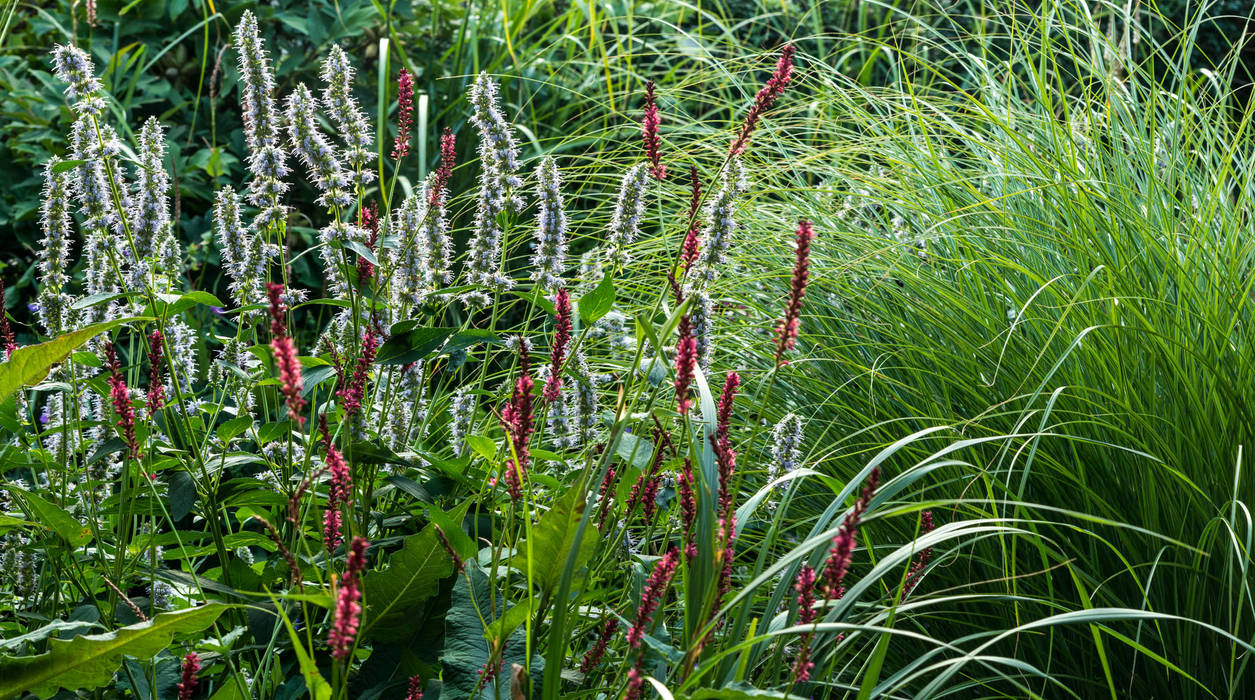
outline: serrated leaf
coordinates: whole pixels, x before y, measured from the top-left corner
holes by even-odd
[[[568,489],[555,505],[541,517],[537,525],[532,528],[531,537],[519,545],[517,554],[512,560],[512,565],[531,577],[544,591],[555,591],[564,567],[557,564],[565,562],[569,553],[576,544],[576,533],[586,506],[582,492],[576,489]],[[576,556],[574,571],[578,572],[591,558],[596,548],[598,537],[597,528],[586,526]],[[531,571],[528,570],[529,550],[532,563]]]
[[[602,318],[612,309],[615,299],[615,292],[612,275],[606,274],[594,289],[583,295],[579,300],[577,304],[579,316],[582,324],[589,326]]]
[[[93,536],[91,530],[61,508],[37,495],[10,484],[3,487],[14,493],[21,494],[22,507],[28,518],[46,527],[56,533],[73,549],[77,549],[91,540]],[[5,697],[1,692],[0,697]]]
[[[0,365],[0,399],[6,398],[25,386],[31,386],[43,380],[53,366],[63,361],[76,349],[94,337],[115,327],[132,322],[152,320],[148,317],[133,317],[98,323],[39,344],[22,347],[13,352],[7,361]]]
[[[422,604],[438,592],[440,581],[454,572],[453,561],[440,542],[434,524],[428,524],[422,531],[405,539],[400,550],[391,555],[388,565],[385,569],[367,572],[363,577],[364,596],[370,606],[363,635],[387,641],[405,638],[410,631],[410,624]],[[468,500],[454,509],[450,516],[457,522],[463,518],[469,505]]]
[[[49,651],[36,656],[0,658],[0,697],[7,698],[29,691],[42,699],[50,697],[62,688],[75,690],[96,688],[109,683],[121,665],[124,655],[147,660],[169,646],[175,634],[199,632],[211,625],[228,606],[218,603],[211,603],[204,606],[160,614],[150,620],[102,634],[77,636],[69,640],[51,639]]]

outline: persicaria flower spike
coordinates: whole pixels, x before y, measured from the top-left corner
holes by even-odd
[[[519,357],[519,376],[516,381],[513,393],[508,403],[501,411],[501,422],[512,447],[513,457],[507,465],[504,479],[511,498],[517,501],[522,495],[522,485],[525,479],[530,462],[529,442],[534,428],[531,393],[534,383],[529,375],[530,367],[529,344],[526,339],[519,337],[517,342]]]
[[[842,597],[844,590],[842,583],[851,563],[862,518],[869,506],[870,502],[879,483],[880,475],[879,467],[875,467],[869,474],[860,497],[851,511],[843,521],[836,536],[824,569],[822,589],[826,600],[838,599]]]
[[[650,80],[646,86],[644,113],[642,120],[642,139],[650,164],[650,174],[658,181],[664,180],[666,176],[666,166],[660,163],[660,140],[659,135],[660,117],[656,102],[654,81]]]
[[[614,633],[618,629],[619,623],[618,618],[608,617],[602,623],[598,639],[594,646],[586,653],[581,662],[580,671],[586,675],[595,669],[601,662],[607,649],[608,644]]]
[[[401,68],[398,75],[397,84],[397,101],[398,107],[397,132],[392,153],[393,160],[399,160],[409,153],[410,145],[410,133],[413,127],[413,115],[414,111],[413,98],[413,79],[411,75],[405,68]]]
[[[817,616],[814,606],[814,587],[816,579],[816,574],[813,568],[808,565],[803,565],[799,571],[794,586],[797,593],[798,615],[797,622],[801,625],[810,624],[814,622]],[[808,681],[814,665],[810,660],[810,644],[813,632],[808,630],[802,637],[798,654],[793,667],[794,680],[799,683]]]
[[[903,593],[903,597],[909,595],[918,583],[932,556],[932,547],[927,547],[919,553],[908,574]],[[920,513],[920,536],[926,535],[932,532],[934,528],[933,516],[931,510],[925,510]]]
[[[751,136],[763,114],[769,110],[791,80],[794,66],[793,59],[795,50],[792,44],[786,44],[782,49],[772,76],[756,95],[755,101],[730,149],[730,154],[735,156],[743,153]]]
[[[176,685],[179,700],[190,700],[193,696],[195,689],[198,684],[197,674],[201,669],[199,656],[195,653],[189,653],[184,656],[181,666],[180,682]]]
[[[337,589],[337,598],[332,627],[328,636],[328,645],[332,651],[332,656],[340,661],[347,658],[352,650],[360,624],[361,606],[360,574],[364,570],[366,562],[365,556],[369,543],[365,538],[356,537],[351,544],[346,564],[346,569]]]
[[[544,388],[543,397],[546,402],[557,402],[561,396],[562,382],[561,372],[565,359],[566,347],[570,339],[572,327],[571,308],[569,293],[567,288],[563,287],[558,289],[555,299],[555,330],[550,355],[549,375]]]
[[[379,336],[373,324],[368,324],[367,329],[363,332],[361,340],[361,348],[352,374],[348,383],[337,391],[337,395],[346,414],[346,420],[350,420],[360,411],[362,399],[365,393],[365,386],[370,368],[374,361],[379,345]]]
[[[429,194],[431,206],[437,206],[446,199],[448,183],[452,175],[452,171],[456,158],[456,138],[450,127],[445,126],[440,140],[441,152],[441,159],[434,176]]]
[[[407,696],[406,694],[405,700],[421,700],[423,696],[421,678],[417,675],[409,677]]]
[[[107,380],[110,387],[110,394],[115,411],[118,416],[117,426],[122,437],[129,450],[129,458],[138,460],[141,456],[135,432],[135,414],[131,403],[130,396],[113,343],[105,342],[106,364],[109,370],[109,376]]]
[[[14,333],[9,322],[8,317],[6,299],[6,290],[2,279],[0,279],[0,342],[2,345],[6,361],[17,348]]]
[[[701,223],[698,213],[701,202],[701,183],[696,166],[690,165],[690,203],[688,215],[689,227],[681,249],[681,262],[683,273],[687,273],[697,261],[701,245]]]
[[[730,485],[735,469],[735,453],[732,449],[730,433],[730,424],[734,401],[740,382],[739,374],[730,371],[726,376],[725,382],[716,411],[717,422],[715,435],[711,436],[715,453],[720,478],[719,491],[719,513],[722,518],[729,519],[731,515],[732,497]]]
[[[777,366],[784,364],[784,353],[793,348],[800,329],[800,317],[809,277],[810,259],[810,244],[815,235],[811,223],[804,219],[799,221],[796,236],[796,258],[792,279],[790,299],[783,318],[778,322],[776,327],[777,345],[775,360]]]
[[[698,359],[697,341],[692,331],[690,316],[684,315],[678,325],[678,338],[676,353],[676,369],[675,390],[678,410],[681,415],[686,414],[693,401],[689,398],[690,389]]]
[[[342,455],[332,441],[324,413],[319,418],[319,425],[324,452],[324,462],[330,474],[330,482],[328,492],[328,503],[324,516],[324,545],[330,554],[342,542],[341,531],[343,519],[343,511],[351,504],[352,492],[352,482],[350,470]]]
[[[637,649],[651,624],[654,614],[664,597],[678,564],[678,553],[673,547],[656,563],[645,585],[635,622],[628,632],[627,640],[632,649]]]
[[[150,416],[154,414],[164,406],[166,397],[161,365],[163,356],[163,337],[159,329],[155,329],[149,337],[149,360],[150,364],[149,383],[147,394],[147,409]]]
[[[282,299],[283,285],[270,282],[267,286],[272,337],[271,347],[280,373],[281,391],[285,397],[290,416],[299,423],[303,423],[304,419],[301,415],[305,402],[302,396],[302,386],[301,367],[293,340],[288,336],[285,317],[286,309]]]

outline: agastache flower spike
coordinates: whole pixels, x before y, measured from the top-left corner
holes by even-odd
[[[106,341],[105,345],[106,365],[109,370],[108,382],[115,412],[118,417],[117,426],[122,437],[129,450],[128,454],[131,459],[138,460],[141,456],[135,433],[135,414],[131,403],[130,396],[113,343]]]
[[[285,316],[286,310],[282,299],[283,285],[270,282],[267,287],[270,308],[272,340],[271,347],[280,372],[281,390],[285,397],[290,416],[299,423],[305,422],[301,412],[305,404],[302,394],[301,368],[296,349],[292,339],[288,337]]]
[[[414,109],[413,100],[413,79],[411,75],[405,68],[401,68],[398,74],[397,83],[397,132],[391,156],[395,160],[399,160],[406,156],[409,152]]]
[[[218,242],[223,270],[231,280],[229,290],[238,306],[265,303],[266,295],[263,286],[269,260],[277,255],[277,249],[264,244],[258,234],[243,227],[240,220],[239,200],[235,192],[229,187],[222,187],[217,193],[213,209],[212,226]]]
[[[555,402],[559,400],[562,387],[561,371],[565,358],[566,347],[570,339],[572,326],[570,297],[566,287],[558,288],[555,299],[555,330],[550,355],[550,362],[549,375],[544,388],[543,397],[546,402]]]
[[[737,156],[743,153],[753,132],[764,113],[771,109],[775,102],[792,78],[794,49],[793,44],[786,44],[781,50],[773,75],[757,94],[755,101],[730,149],[730,155]]]
[[[343,519],[343,511],[351,504],[352,490],[351,472],[342,455],[332,442],[325,415],[319,414],[319,427],[324,453],[324,460],[330,476],[327,507],[324,513],[324,544],[329,554],[342,542],[341,530]]]
[[[537,281],[545,288],[552,289],[563,284],[562,274],[567,252],[567,220],[561,188],[561,178],[555,159],[551,156],[545,158],[537,168],[537,184],[538,206],[536,240],[536,249],[531,261],[534,268],[530,278]]]
[[[149,384],[147,392],[147,412],[151,417],[165,405],[166,396],[161,365],[163,354],[163,338],[159,329],[155,329],[149,337],[149,357],[150,365]]]
[[[800,328],[800,317],[809,277],[810,257],[810,244],[815,234],[810,222],[804,219],[799,222],[796,237],[796,260],[792,278],[790,301],[786,309],[784,317],[778,322],[776,327],[777,345],[775,360],[777,367],[785,363],[784,352],[793,348]]]
[[[374,180],[375,175],[367,166],[374,158],[373,146],[374,136],[366,119],[352,93],[351,88],[354,72],[346,54],[340,46],[333,44],[324,62],[321,76],[324,83],[323,102],[344,139],[347,147],[343,156],[353,174],[348,177],[358,185],[365,186]]]
[[[651,80],[647,82],[645,97],[644,115],[642,119],[642,137],[647,156],[650,162],[650,173],[658,181],[664,180],[666,176],[666,166],[660,163],[660,140],[659,135],[660,117],[655,98],[655,82]]]
[[[291,146],[309,170],[311,180],[320,194],[317,201],[321,206],[345,208],[351,204],[353,199],[346,189],[350,183],[350,178],[344,171],[331,145],[317,123],[315,112],[317,104],[307,86],[299,83],[287,101],[288,117],[287,121]]]
[[[201,669],[200,658],[196,653],[189,653],[184,656],[181,665],[180,681],[176,686],[178,700],[191,700],[198,684],[198,679],[196,675]]]
[[[66,45],[56,45],[52,51],[54,71],[59,79],[67,85],[67,95],[75,100],[71,107],[81,115],[97,115],[105,108],[105,102],[102,96],[102,83],[95,77],[93,63],[86,52],[74,46]]]
[[[638,235],[645,207],[645,198],[649,174],[647,167],[643,164],[639,164],[627,170],[622,179],[606,240],[609,260],[622,265],[631,260],[626,250],[635,240]]]
[[[701,253],[697,263],[703,268],[701,274],[708,283],[717,277],[725,263],[725,255],[738,225],[733,215],[737,201],[748,189],[748,185],[740,158],[733,155],[721,175],[721,186],[707,206]]]
[[[511,127],[500,111],[497,84],[482,72],[471,85],[468,96],[473,109],[471,119],[480,134],[479,150],[481,170],[477,209],[467,266],[469,282],[497,291],[507,291],[514,283],[499,270],[503,253],[503,231],[498,220],[499,215],[508,209],[521,210],[522,201],[515,192],[522,182],[515,173],[518,168],[517,149]],[[469,308],[485,307],[491,300],[482,289],[463,295],[462,301]]]
[[[826,600],[839,599],[844,593],[842,582],[849,568],[857,542],[857,537],[862,517],[865,513],[879,483],[880,475],[879,467],[875,467],[868,476],[861,496],[851,511],[842,522],[837,535],[833,538],[833,545],[824,568],[822,589]]]
[[[286,164],[286,154],[282,146],[281,121],[274,96],[274,77],[264,44],[259,34],[256,18],[251,11],[245,11],[236,28],[233,42],[239,57],[240,90],[246,143],[249,151],[248,168],[253,177],[249,185],[249,201],[260,209],[257,219],[258,227],[264,229],[267,225],[281,221],[285,216],[279,200],[289,186],[282,180],[291,172]]]
[[[461,456],[465,450],[465,438],[468,434],[472,424],[476,406],[476,398],[468,387],[461,387],[452,394],[450,410],[451,419],[449,424],[450,442],[455,457]]]
[[[66,317],[71,301],[65,289],[69,281],[68,272],[71,268],[70,255],[71,228],[70,205],[70,172],[55,172],[55,167],[61,160],[53,157],[46,165],[40,225],[44,235],[38,253],[38,267],[40,286],[37,297],[38,315],[41,324],[48,335],[56,336],[68,328],[68,321]]]
[[[704,370],[708,370],[713,356],[714,346],[714,311],[713,302],[709,294],[703,289],[689,291],[690,301],[690,316],[692,327],[692,335],[695,340],[699,365]]]
[[[351,544],[344,575],[337,588],[337,598],[332,626],[328,636],[328,645],[332,651],[332,656],[338,660],[345,660],[351,652],[359,629],[362,609],[361,603],[360,576],[366,565],[366,551],[370,542],[363,537],[356,537]]]
[[[161,126],[155,118],[149,118],[142,127],[139,136],[138,163],[135,169],[135,192],[132,209],[128,214],[136,253],[141,260],[134,261],[134,276],[130,281],[133,288],[161,282],[168,286],[170,280],[177,276],[182,267],[182,255],[175,240],[167,203],[169,179],[164,166],[165,140]],[[155,258],[150,265],[147,258]],[[162,286],[156,291],[167,291]]]

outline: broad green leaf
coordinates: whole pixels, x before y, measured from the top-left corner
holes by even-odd
[[[615,292],[612,275],[606,274],[595,288],[582,296],[577,303],[579,315],[582,324],[588,327],[606,315],[612,309],[615,299]]]
[[[99,323],[63,335],[40,344],[22,347],[15,351],[6,362],[0,365],[0,398],[6,398],[23,387],[36,384],[44,379],[53,366],[63,361],[76,349],[99,334],[126,323],[153,320],[148,317],[132,317]]]
[[[297,656],[302,675],[305,681],[310,697],[314,700],[330,700],[332,693],[332,689],[330,685],[322,676],[317,667],[315,660],[311,658],[305,647],[305,640],[297,632],[282,607],[277,608],[291,640],[293,649]]]
[[[76,690],[92,689],[109,683],[121,665],[124,655],[148,660],[170,645],[174,635],[198,632],[210,626],[228,606],[218,603],[211,603],[203,606],[161,614],[152,619],[103,634],[78,636],[69,640],[51,639],[49,651],[36,656],[0,658],[0,697],[7,698],[29,691],[42,699],[50,697],[61,688]]]
[[[423,359],[440,348],[443,343],[457,332],[457,328],[447,327],[420,327],[407,330],[393,335],[380,347],[376,361],[379,365],[401,365]]]
[[[491,653],[490,643],[485,639],[486,625],[490,627],[500,619],[504,604],[501,590],[491,597],[488,578],[478,566],[468,563],[464,577],[460,577],[452,592],[451,605],[445,620],[445,646],[440,659],[443,669],[442,678],[444,682],[441,695],[453,698],[467,698],[476,697],[480,700],[511,700],[509,669],[515,664],[526,665],[526,645],[522,629],[516,628],[505,643],[502,661],[504,672],[500,673],[482,689],[478,696],[471,695],[478,683],[480,671],[489,660]],[[543,678],[544,658],[534,654],[531,661],[530,676],[534,679]]]
[[[496,443],[488,437],[477,435],[469,435],[464,438],[465,443],[476,453],[485,459],[491,461],[495,458],[497,449]]]
[[[30,492],[9,484],[5,486],[11,492],[20,494],[24,511],[29,519],[41,524],[56,533],[73,549],[81,547],[91,540],[93,536],[91,530],[60,507]]]
[[[363,633],[385,641],[408,637],[411,623],[423,603],[438,592],[440,581],[454,573],[453,561],[439,540],[435,524],[429,523],[422,531],[405,539],[400,550],[391,555],[387,568],[368,572],[363,576],[364,598],[369,607]],[[468,500],[453,510],[451,516],[455,522],[463,518],[469,505]]]
[[[547,591],[555,591],[563,570],[557,563],[566,561],[568,554],[576,545],[576,533],[586,506],[582,492],[577,489],[568,489],[561,499],[541,517],[537,525],[532,528],[531,537],[519,545],[517,554],[511,563]],[[578,573],[592,556],[596,548],[598,537],[595,527],[586,527],[579,543],[574,570]],[[529,552],[532,565],[528,570]]]
[[[397,489],[409,495],[422,502],[430,503],[434,501],[431,496],[421,484],[409,478],[398,475],[391,475],[385,478],[385,481],[393,486]]]
[[[53,173],[63,173],[78,167],[86,163],[86,160],[62,160],[53,165],[51,169]]]
[[[0,640],[0,651],[7,652],[21,647],[25,643],[41,641],[55,634],[59,635],[64,632],[76,632],[98,626],[97,623],[79,620],[54,620],[49,623],[25,634]]]
[[[429,520],[439,528],[450,542],[458,556],[465,560],[475,558],[477,550],[474,540],[464,532],[459,521],[435,507],[427,508]]]
[[[194,506],[197,498],[197,492],[194,480],[190,474],[182,470],[176,470],[169,473],[168,482],[168,494],[170,514],[172,519],[176,521],[181,520],[189,514]]]
[[[253,424],[254,420],[252,416],[248,415],[243,415],[224,422],[216,430],[216,434],[220,441],[226,442],[246,432]]]

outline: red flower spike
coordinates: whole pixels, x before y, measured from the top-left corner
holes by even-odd
[[[550,371],[543,392],[543,399],[547,402],[554,402],[560,399],[562,385],[561,371],[565,358],[566,347],[570,340],[572,328],[571,305],[568,290],[564,287],[557,289],[555,300],[555,328],[550,357]]]
[[[822,589],[826,600],[839,599],[844,594],[843,580],[849,568],[857,542],[857,536],[862,517],[865,513],[879,483],[880,475],[879,467],[875,467],[869,474],[860,498],[844,520],[833,540],[833,545],[824,568]]]
[[[810,244],[815,234],[810,222],[804,219],[799,221],[796,237],[796,260],[792,278],[790,299],[783,318],[776,325],[777,346],[775,360],[777,366],[784,364],[784,353],[793,348],[800,329],[800,317],[809,277],[810,257]]]
[[[410,143],[410,133],[412,129],[414,108],[413,101],[413,78],[406,69],[402,68],[399,72],[397,82],[397,94],[398,110],[397,133],[392,154],[393,160],[399,160],[409,153]]]
[[[124,441],[128,448],[128,456],[136,461],[142,457],[139,448],[135,432],[135,415],[130,398],[130,394],[124,379],[114,346],[112,342],[105,342],[106,364],[109,370],[109,376],[107,380],[110,387],[110,394],[115,411],[118,416],[117,426]]]
[[[678,338],[676,353],[676,368],[675,391],[678,409],[681,415],[687,414],[688,410],[692,403],[689,397],[691,384],[693,379],[698,357],[698,351],[696,338],[692,330],[690,315],[684,315],[678,325]]]
[[[178,700],[190,700],[193,696],[195,689],[198,684],[198,679],[196,675],[201,669],[200,660],[197,654],[193,653],[189,653],[183,657],[181,665],[181,676],[180,681],[176,686]]]
[[[756,95],[755,101],[730,149],[730,155],[739,155],[743,153],[761,117],[772,107],[791,79],[794,67],[793,60],[795,49],[791,44],[786,44],[782,49],[772,76]]]
[[[280,373],[281,391],[285,397],[290,416],[301,425],[305,419],[300,415],[306,402],[301,395],[302,391],[301,367],[294,342],[288,337],[285,317],[286,309],[281,298],[284,286],[274,283],[267,283],[272,337],[271,347]]]
[[[429,195],[431,207],[436,207],[444,200],[448,184],[456,158],[455,148],[456,140],[451,128],[445,127],[440,141],[441,147],[441,160],[432,182],[431,190]]]
[[[650,169],[651,175],[658,181],[664,180],[666,176],[666,166],[660,163],[660,140],[659,135],[660,117],[656,102],[654,81],[650,80],[646,86],[644,113],[642,120],[642,139],[647,156],[651,164]]]
[[[149,415],[153,415],[165,405],[166,397],[164,385],[162,379],[161,365],[163,354],[163,337],[159,329],[155,329],[149,337],[149,356],[150,368],[146,407]]]
[[[337,597],[332,626],[328,636],[328,644],[332,651],[332,656],[340,661],[347,658],[352,650],[360,624],[361,607],[360,573],[364,570],[366,562],[365,554],[370,542],[363,537],[356,537],[350,546],[345,573],[336,591]]]

